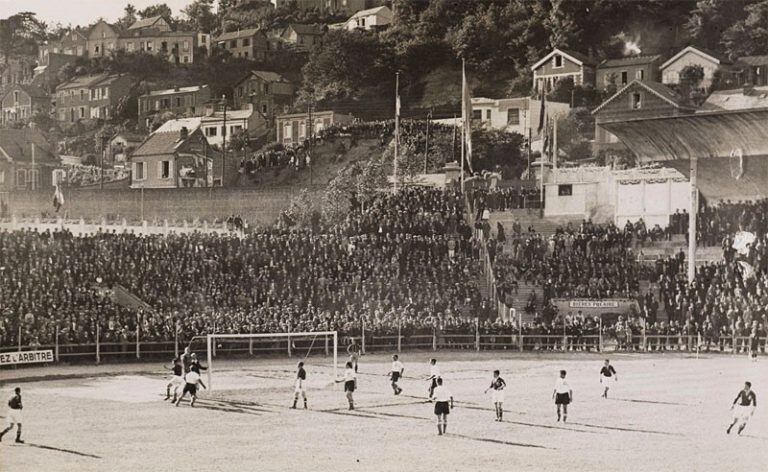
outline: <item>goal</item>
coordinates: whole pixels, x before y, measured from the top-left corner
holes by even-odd
[[[207,363],[208,364],[207,375],[208,389],[213,390],[214,361],[218,350],[231,351],[250,354],[286,355],[290,357],[305,358],[313,353],[321,353],[333,356],[333,375],[336,379],[338,372],[338,331],[319,331],[317,332],[267,333],[249,334],[207,334],[206,339]]]

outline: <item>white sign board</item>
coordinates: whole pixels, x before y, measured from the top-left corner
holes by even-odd
[[[7,365],[24,364],[44,362],[54,362],[53,350],[40,350],[38,351],[29,351],[5,353],[0,353],[0,366]]]
[[[573,300],[568,303],[571,308],[618,308],[619,304],[617,301],[605,300]]]

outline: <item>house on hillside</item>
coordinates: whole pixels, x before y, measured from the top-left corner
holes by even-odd
[[[341,125],[353,122],[354,118],[350,115],[342,114],[332,111],[318,111],[311,114],[305,113],[290,114],[277,116],[276,120],[277,142],[287,146],[291,146],[300,144],[307,139],[309,134],[310,120],[313,131],[313,135],[321,132],[322,130],[334,125]]]
[[[615,150],[627,148],[614,135],[604,129],[601,125],[608,122],[642,118],[685,115],[694,113],[696,108],[686,103],[680,95],[664,85],[657,82],[634,80],[600,105],[592,112],[596,119],[594,151]]]
[[[528,97],[497,99],[476,97],[471,99],[472,109],[472,124],[487,129],[500,130],[523,135],[526,139],[530,136],[533,141],[539,138],[538,126],[541,112],[541,101]],[[569,104],[547,101],[546,106],[546,113],[550,118],[566,116],[570,110]]]
[[[598,65],[596,74],[596,87],[603,90],[611,86],[615,86],[618,89],[623,87],[635,80],[646,81],[660,82],[661,78],[661,74],[659,68],[661,61],[661,55],[639,55],[615,59],[609,59],[602,62]]]
[[[60,161],[53,147],[39,130],[26,128],[20,129],[0,129],[0,193],[22,190],[39,190],[53,187],[53,172],[60,165]]]
[[[393,22],[394,15],[391,9],[386,6],[380,6],[378,7],[359,11],[350,17],[347,21],[335,26],[338,28],[353,31],[358,29],[367,31],[374,30],[380,30],[389,26]]]
[[[191,131],[185,126],[177,130],[169,131],[157,131],[151,134],[132,154],[129,160],[131,167],[131,188],[166,188],[199,187],[210,186],[213,181],[213,152],[199,127]]]
[[[737,87],[743,83],[742,71],[728,58],[715,52],[695,46],[688,46],[670,58],[660,66],[663,84],[672,85],[680,83],[680,74],[687,66],[698,65],[702,67],[705,76],[699,86],[705,90],[709,90],[716,79],[722,84]]]
[[[212,99],[209,85],[197,85],[199,86],[180,87],[176,87],[172,89],[156,90],[140,96],[138,99],[138,111],[139,121],[148,127],[154,115],[158,113],[170,112],[177,115],[188,116],[199,116],[203,114],[205,103]]]
[[[86,57],[88,54],[88,47],[87,43],[88,35],[88,30],[79,28],[72,28],[62,34],[60,38],[56,40],[52,40],[40,45],[38,61],[42,65],[48,65],[48,57],[52,54],[80,57]]]
[[[286,113],[293,105],[295,90],[295,86],[281,75],[274,72],[264,71],[251,71],[250,73],[234,85],[234,104],[237,109],[243,108],[247,104],[253,105],[254,109],[263,115],[270,121],[278,114]]]
[[[23,122],[29,120],[34,114],[38,113],[49,114],[51,107],[51,101],[49,95],[39,87],[32,85],[23,85],[15,84],[5,89],[5,93],[0,96],[0,125],[7,126],[16,122]]]
[[[740,57],[737,61],[741,66],[744,71],[744,85],[760,86],[764,86],[768,85],[768,55],[760,55],[758,56],[748,56]]]
[[[596,76],[596,63],[591,58],[579,53],[558,48],[556,48],[530,67],[533,73],[533,86],[537,93],[547,93],[552,90],[558,81],[567,78],[572,78],[574,85],[594,85]]]
[[[269,50],[269,42],[265,34],[258,28],[252,28],[250,29],[242,30],[223,33],[217,37],[213,39],[214,46],[230,52],[233,57],[239,57],[247,59],[264,60]]]
[[[21,56],[8,58],[6,62],[0,69],[0,91],[6,87],[15,84],[30,84],[34,77],[34,70],[36,66],[36,58],[33,56]],[[2,63],[2,58],[0,58],[0,63]]]
[[[278,33],[278,38],[277,46],[273,49],[292,48],[301,51],[308,51],[317,46],[322,44],[322,39],[327,30],[326,25],[314,24],[301,24],[292,23]]]
[[[96,24],[92,26],[88,32],[86,41],[87,51],[87,56],[92,58],[109,56],[110,53],[118,49],[118,43],[120,36],[123,32],[120,28],[115,25],[110,24],[103,20],[99,20]]]
[[[234,135],[240,133],[247,133],[249,137],[259,137],[264,136],[267,131],[268,123],[264,115],[255,110],[252,104],[246,104],[243,109],[237,110],[232,110],[228,109],[224,111],[217,102],[209,102],[206,106],[206,110],[203,116],[199,118],[201,127],[205,137],[211,145],[222,146],[225,135],[227,140]],[[164,126],[158,129],[163,129]]]
[[[144,135],[122,131],[115,135],[109,140],[106,152],[106,159],[107,163],[118,164],[118,165],[127,162],[130,156],[136,148],[138,148],[145,139],[147,137]]]
[[[40,64],[34,68],[34,77],[30,84],[35,85],[52,94],[57,86],[61,83],[60,72],[67,66],[76,62],[79,56],[54,53],[46,54],[46,62]]]
[[[181,31],[173,30],[167,20],[161,17],[153,17],[138,21],[124,30],[115,25],[101,20],[90,29],[87,36],[87,56],[92,57],[105,57],[118,50],[123,50],[127,52],[142,52],[150,54],[163,56],[170,62],[178,64],[192,63],[195,59],[195,49],[200,46],[204,47],[207,35],[192,31]]]
[[[129,94],[135,82],[131,76],[123,74],[109,75],[104,74],[98,75],[76,77],[62,84],[57,87],[54,102],[56,119],[62,122],[74,123],[79,120],[96,119],[107,119],[113,116],[115,109]]]

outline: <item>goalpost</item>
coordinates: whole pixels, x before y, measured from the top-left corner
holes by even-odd
[[[287,355],[291,358],[293,345],[292,341],[300,338],[311,339],[311,343],[309,349],[304,357],[305,358],[309,355],[318,337],[327,339],[332,338],[333,362],[333,375],[336,379],[338,372],[338,331],[319,331],[317,332],[266,333],[250,334],[207,334],[206,339],[207,360],[208,368],[207,373],[208,389],[212,391],[212,375],[214,370],[213,361],[216,345],[216,340],[244,340],[249,342],[250,346],[249,351],[252,351],[254,340],[259,340],[270,339],[278,341],[283,340],[287,340]],[[275,349],[269,352],[277,352]]]

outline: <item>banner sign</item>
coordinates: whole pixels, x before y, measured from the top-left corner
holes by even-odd
[[[612,300],[571,300],[568,305],[572,308],[604,308],[602,309],[611,308],[619,308],[619,302]]]
[[[54,355],[52,350],[40,350],[38,351],[28,351],[5,353],[0,353],[0,366],[7,365],[24,364],[44,362],[54,362]]]

